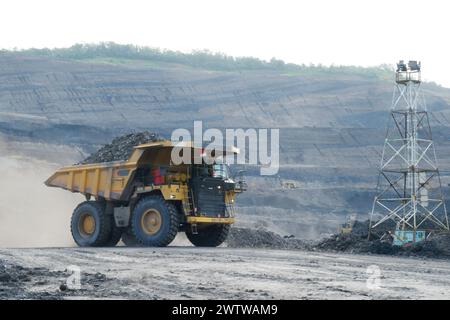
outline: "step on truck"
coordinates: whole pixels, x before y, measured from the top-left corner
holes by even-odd
[[[227,237],[231,226],[235,221],[235,203],[237,194],[245,191],[246,185],[241,174],[231,178],[229,166],[219,159],[239,153],[237,147],[209,152],[209,162],[203,149],[197,148],[190,142],[183,144],[181,152],[190,152],[191,160],[189,164],[182,163],[174,166],[171,156],[173,148],[181,147],[170,141],[159,141],[136,146],[128,160],[101,163],[77,165],[61,168],[45,181],[46,186],[56,187],[83,194],[87,199],[75,208],[71,220],[71,233],[76,244],[83,247],[115,246],[121,239],[126,246],[167,246],[173,241],[178,232],[184,232],[191,243],[197,246],[215,247],[223,243]],[[200,157],[201,161],[194,161],[195,153]]]

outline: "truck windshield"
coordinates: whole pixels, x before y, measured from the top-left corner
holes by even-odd
[[[215,177],[220,177],[224,179],[228,179],[230,178],[229,169],[227,165],[225,164],[215,164],[213,165],[212,166],[212,172],[213,172],[212,176]]]
[[[230,179],[230,171],[228,165],[224,164],[215,164],[211,165],[201,164],[203,165],[198,165],[194,167],[195,169],[194,174],[195,176],[206,177],[210,177],[221,178],[225,180]]]

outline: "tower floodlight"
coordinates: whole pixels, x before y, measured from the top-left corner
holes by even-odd
[[[374,199],[370,218],[369,235],[384,223],[394,222],[398,231],[413,231],[414,236],[418,230],[429,232],[439,230],[449,231],[449,222],[441,188],[441,183],[425,100],[420,90],[421,82],[421,64],[416,61],[409,61],[407,65],[401,59],[397,65],[394,91],[390,114],[390,121],[387,131],[382,155],[377,188],[378,192]]]

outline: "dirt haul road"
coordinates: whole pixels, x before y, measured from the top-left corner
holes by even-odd
[[[450,265],[448,261],[380,256],[371,256],[283,250],[219,248],[172,247],[164,248],[117,248],[98,248],[0,249],[0,298],[39,298],[62,299],[85,298],[164,299],[273,299],[431,299],[450,299]],[[60,288],[70,274],[73,265],[81,267],[81,290]],[[376,281],[367,281],[370,276],[366,269],[372,265],[378,266],[381,273],[378,290]]]

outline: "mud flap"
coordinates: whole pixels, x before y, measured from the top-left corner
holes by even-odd
[[[130,207],[118,207],[114,208],[114,220],[117,227],[126,227],[129,225],[130,215]]]

